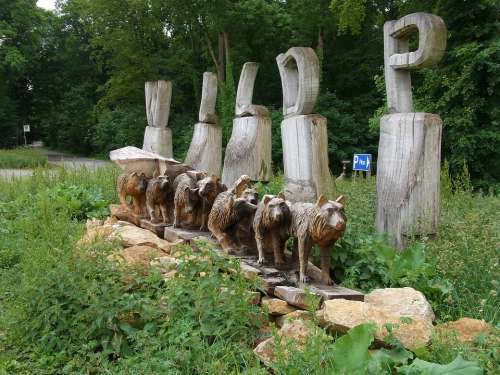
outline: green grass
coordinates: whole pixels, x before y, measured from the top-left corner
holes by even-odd
[[[500,196],[475,194],[468,190],[459,189],[452,193],[448,190],[443,189],[439,230],[436,236],[414,240],[412,245],[424,244],[427,259],[435,264],[438,275],[449,281],[453,289],[449,296],[438,302],[438,317],[442,320],[456,319],[463,316],[482,319],[498,324],[500,303],[499,293],[500,269],[499,265],[500,245]],[[346,213],[349,221],[346,236],[347,240],[354,241],[374,233],[376,186],[374,177],[368,180],[359,179],[354,183],[347,181],[337,183],[337,194],[343,194],[347,197]]]
[[[0,169],[28,169],[33,168],[42,167],[47,165],[47,156],[40,151],[35,149],[27,148],[17,148],[19,149],[7,150],[0,150]]]
[[[259,308],[245,303],[245,290],[255,287],[240,275],[227,272],[238,265],[207,253],[188,261],[179,271],[184,276],[164,285],[159,274],[154,273],[144,276],[140,269],[126,269],[118,272],[105,258],[116,245],[97,242],[89,248],[80,249],[75,244],[84,232],[84,223],[87,215],[101,214],[101,207],[117,200],[115,188],[118,169],[111,167],[94,171],[36,170],[34,176],[6,182],[0,179],[0,374],[79,374],[234,373],[261,374],[267,373],[251,352],[256,329],[266,319]],[[440,229],[437,237],[416,240],[403,255],[398,255],[374,232],[375,198],[375,180],[344,181],[336,184],[334,194],[345,194],[347,202],[348,229],[344,239],[334,249],[334,266],[337,278],[346,285],[368,290],[374,287],[409,285],[424,291],[432,303],[439,320],[444,321],[466,316],[484,319],[498,326],[498,245],[500,197],[472,194],[465,184],[453,193],[444,183]],[[273,371],[279,375],[301,370],[311,373],[332,373],[339,365],[337,353],[352,347],[364,354],[367,349],[358,342],[339,343],[319,330],[304,353],[294,356],[292,361],[281,361]],[[457,355],[476,361],[491,374],[498,373],[498,328],[490,338],[468,345],[436,339],[431,349],[417,354],[423,360],[449,364]],[[281,189],[282,179],[279,175],[271,184],[261,187],[262,191],[273,193]],[[220,287],[230,287],[235,293],[221,297]],[[196,277],[203,271],[207,277]]]

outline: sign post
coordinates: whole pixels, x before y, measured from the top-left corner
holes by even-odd
[[[353,166],[354,176],[356,176],[357,172],[358,171],[362,171],[366,172],[366,175],[369,176],[371,175],[372,154],[354,154],[353,161]]]
[[[24,141],[26,147],[27,145],[27,140],[26,133],[30,132],[30,126],[28,123],[27,125],[23,125],[23,129]]]

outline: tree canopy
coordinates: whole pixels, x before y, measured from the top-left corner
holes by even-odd
[[[500,69],[499,6],[495,0],[149,0],[58,0],[55,13],[37,8],[35,0],[0,0],[0,132],[0,147],[14,146],[22,142],[22,125],[30,122],[34,136],[44,140],[49,146],[85,154],[105,154],[111,149],[127,145],[141,145],[145,122],[144,81],[168,78],[174,83],[170,125],[174,134],[174,154],[182,159],[189,144],[199,105],[203,71],[216,71],[219,81],[218,111],[226,140],[230,136],[237,79],[244,61],[255,61],[261,63],[254,94],[254,102],[271,107],[273,119],[273,161],[275,168],[281,168],[280,111],[282,97],[281,84],[275,57],[292,46],[309,46],[315,49],[321,64],[321,92],[316,111],[328,118],[330,168],[338,172],[341,159],[350,158],[354,152],[378,152],[378,119],[385,109],[385,94],[383,82],[383,22],[417,11],[431,12],[442,17],[448,28],[448,45],[445,57],[437,67],[412,73],[416,110],[438,113],[444,121],[443,140],[443,158],[448,160],[453,171],[459,171],[466,162],[477,186],[485,187],[496,184],[500,178],[499,153],[499,93]]]

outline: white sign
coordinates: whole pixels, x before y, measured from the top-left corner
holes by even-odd
[[[23,127],[23,131],[26,132],[30,132],[30,125],[24,125]]]

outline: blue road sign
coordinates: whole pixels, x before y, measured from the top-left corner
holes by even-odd
[[[370,171],[371,169],[372,155],[370,154],[354,154],[353,163],[353,170],[356,171]]]

